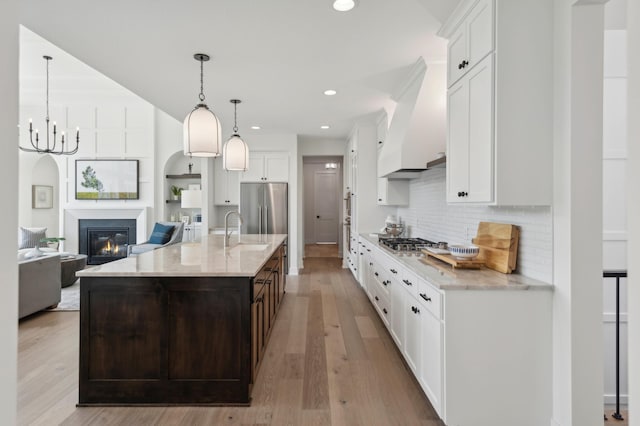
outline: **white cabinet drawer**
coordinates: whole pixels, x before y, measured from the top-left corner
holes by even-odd
[[[434,287],[424,280],[419,279],[417,284],[418,294],[418,299],[424,307],[428,309],[436,318],[441,319],[442,309],[442,300],[441,293]]]
[[[403,267],[399,273],[401,282],[403,286],[413,297],[418,298],[418,282],[421,280],[415,274],[406,268]]]

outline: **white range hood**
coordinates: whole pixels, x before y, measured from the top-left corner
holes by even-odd
[[[417,178],[421,172],[427,169],[426,163],[437,158],[437,153],[445,151],[446,139],[446,64],[432,64],[426,65],[423,59],[419,58],[412,68],[406,81],[392,97],[397,103],[387,134],[387,138],[382,147],[378,159],[378,176],[393,179],[406,179]]]

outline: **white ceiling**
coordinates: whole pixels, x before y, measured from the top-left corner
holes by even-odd
[[[390,95],[402,80],[407,69],[421,56],[428,62],[443,62],[446,57],[446,42],[434,35],[440,25],[436,18],[445,18],[459,0],[359,0],[355,9],[343,14],[331,8],[332,0],[115,0],[111,1],[63,0],[21,0],[21,23],[79,60],[54,56],[51,77],[58,94],[80,92],[88,85],[112,91],[113,83],[100,85],[88,65],[181,121],[197,102],[199,90],[199,63],[192,57],[197,52],[208,53],[213,59],[205,64],[205,92],[209,106],[221,119],[225,136],[231,132],[234,110],[228,99],[239,98],[244,102],[237,107],[240,132],[247,139],[253,131],[248,127],[259,124],[262,133],[295,133],[307,138],[344,138],[357,119],[377,113],[384,107],[394,110]],[[41,98],[44,70],[43,43],[23,30],[21,53],[21,96],[24,100]],[[322,94],[325,89],[335,89],[339,93],[331,98]],[[319,128],[325,124],[332,126],[328,131]]]

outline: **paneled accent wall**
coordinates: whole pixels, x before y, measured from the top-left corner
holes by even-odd
[[[421,173],[421,178],[410,181],[410,206],[405,208],[398,208],[397,213],[400,219],[407,225],[410,236],[424,238],[436,241],[446,241],[450,243],[470,243],[476,233],[479,221],[486,221],[515,224],[521,228],[521,236],[518,255],[517,272],[526,276],[552,283],[552,216],[550,207],[501,207],[466,205],[447,205],[446,200],[445,169],[435,169]]]

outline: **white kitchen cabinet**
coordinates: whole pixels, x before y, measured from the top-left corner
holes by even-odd
[[[390,329],[391,335],[397,346],[400,351],[404,352],[405,332],[405,324],[406,320],[405,309],[405,292],[402,288],[402,284],[398,275],[398,266],[394,264],[390,264],[387,268],[387,275],[390,282],[390,300],[391,312]]]
[[[406,264],[415,264],[413,257],[404,261],[374,244],[364,245],[372,250],[372,271],[378,280],[372,290],[372,303],[404,358],[435,410],[446,424],[485,426],[500,424],[535,426],[548,422],[550,402],[547,398],[551,383],[551,360],[548,355],[551,350],[551,292],[543,289],[533,290],[459,289],[439,290]],[[444,283],[451,284],[447,278]]]
[[[494,205],[550,205],[552,200],[553,106],[553,53],[552,26],[553,3],[548,1],[512,0],[462,0],[439,31],[439,35],[449,40],[448,53],[449,77],[447,127],[447,203],[472,203]]]
[[[424,391],[437,413],[442,417],[442,384],[443,378],[442,345],[443,327],[440,319],[435,316],[428,309],[424,309],[420,316],[420,326],[421,364],[417,378]]]
[[[239,178],[240,172],[224,170],[222,161],[222,157],[217,157],[215,160],[214,185],[214,205],[239,205]]]
[[[289,154],[286,152],[250,152],[249,157],[248,170],[242,173],[240,179],[243,182],[288,182],[289,178]]]
[[[420,375],[422,362],[421,357],[421,318],[424,314],[425,309],[421,306],[413,295],[404,290],[404,297],[405,301],[404,306],[405,325],[404,346],[403,354],[408,365],[416,376]]]
[[[448,90],[448,159],[447,201],[452,202],[478,202],[489,203],[493,201],[493,89],[493,57],[491,54]]]
[[[475,0],[468,13],[458,24],[458,28],[449,40],[448,49],[448,87],[453,84],[476,65],[488,54],[494,49],[493,29],[494,7],[493,0]]]

